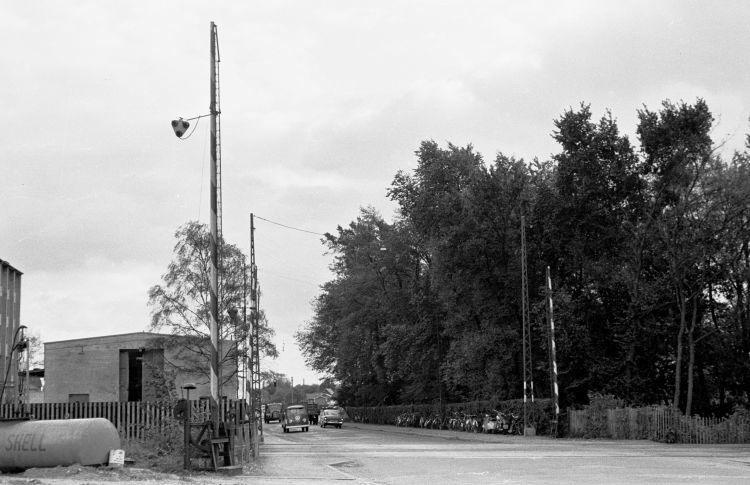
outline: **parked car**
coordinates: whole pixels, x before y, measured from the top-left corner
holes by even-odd
[[[319,418],[319,426],[324,427],[331,425],[338,427],[336,428],[341,428],[343,423],[343,417],[338,409],[325,409],[320,412]]]
[[[284,433],[290,432],[291,429],[299,429],[306,432],[309,426],[309,421],[306,406],[302,405],[290,405],[283,410],[281,418],[281,425]]]

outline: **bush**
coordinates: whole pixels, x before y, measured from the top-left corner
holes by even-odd
[[[162,472],[176,473],[183,470],[184,458],[184,433],[182,420],[169,417],[161,421],[161,425],[142,426],[142,440],[127,442],[125,446],[126,456],[133,459],[139,467],[147,467]],[[159,404],[167,407],[171,410],[173,406],[167,402]]]
[[[611,438],[608,423],[608,410],[618,408],[624,406],[624,401],[611,395],[605,395],[597,393],[591,393],[589,396],[590,404],[587,409],[588,411],[588,418],[586,422],[583,438]]]

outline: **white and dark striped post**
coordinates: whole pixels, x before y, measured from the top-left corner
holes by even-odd
[[[549,265],[546,269],[548,310],[549,332],[549,347],[550,369],[550,377],[551,393],[554,404],[555,415],[553,423],[553,436],[557,436],[558,421],[560,412],[559,407],[558,373],[556,363],[555,330],[553,310],[552,287]]]

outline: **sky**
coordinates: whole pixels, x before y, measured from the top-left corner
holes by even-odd
[[[262,366],[309,384],[322,377],[306,367],[293,335],[313,317],[312,302],[332,273],[321,235],[355,220],[362,207],[373,206],[389,221],[397,209],[385,194],[397,172],[416,168],[415,151],[423,140],[474,146],[488,164],[500,153],[525,160],[548,159],[559,150],[551,136],[556,117],[582,103],[590,104],[596,120],[609,110],[634,144],[638,109],[657,110],[663,100],[692,102],[705,98],[717,121],[712,135],[726,157],[743,148],[750,115],[750,1],[415,1],[268,1],[264,2],[112,0],[23,2],[0,0],[0,137],[0,257],[22,272],[21,322],[45,342],[144,331],[150,324],[147,290],[160,282],[172,257],[176,228],[193,219],[209,224],[209,121],[202,118],[188,140],[175,138],[169,121],[209,113],[210,22],[216,22],[219,36],[223,223],[224,239],[250,254],[249,214],[256,214],[256,253],[263,308],[275,332],[280,358],[262,362]]]

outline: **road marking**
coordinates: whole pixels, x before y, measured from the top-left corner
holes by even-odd
[[[304,483],[317,482],[344,481],[356,481],[361,479],[348,477],[308,477],[286,476],[277,476],[255,475],[239,475],[234,478],[261,479],[264,481],[274,481],[278,480],[289,481],[303,481]],[[363,483],[374,484],[371,482],[360,482]]]
[[[346,472],[340,469],[337,465],[342,465],[340,464],[328,464],[327,467],[339,473],[345,477],[349,480],[358,481],[365,484],[375,485],[376,483]],[[344,463],[351,463],[349,462],[341,462]]]

